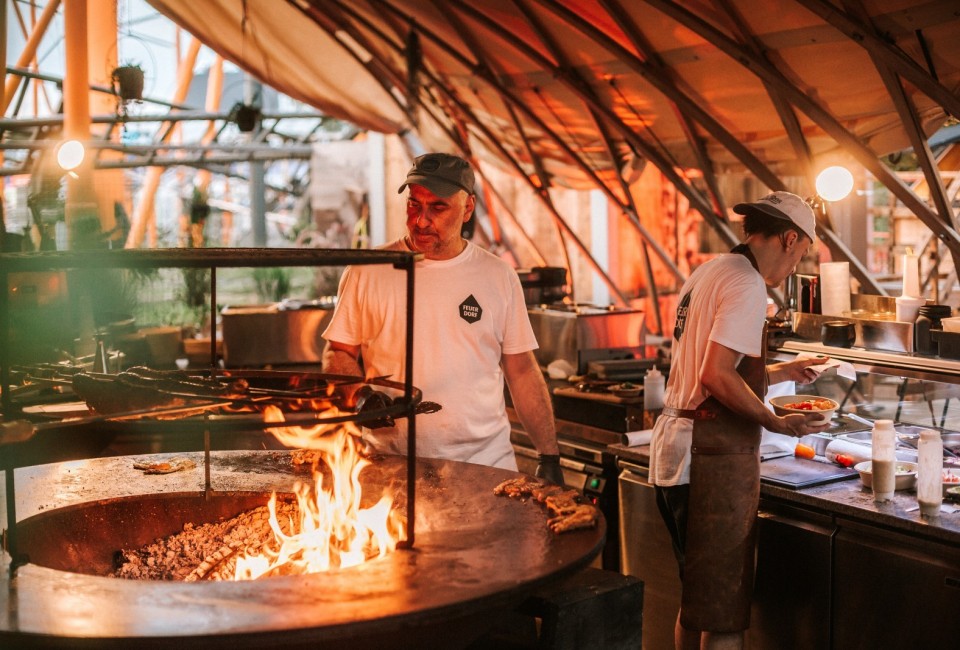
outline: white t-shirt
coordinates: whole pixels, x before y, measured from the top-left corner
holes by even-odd
[[[693,272],[681,289],[680,296],[691,294],[681,341],[674,341],[671,368],[664,396],[664,405],[680,409],[695,409],[710,395],[699,382],[708,341],[713,341],[744,355],[759,356],[766,308],[766,287],[762,278],[743,254],[724,254],[702,265]],[[669,486],[689,483],[690,452],[693,424],[692,419],[661,416],[657,421],[651,438],[650,461],[650,478],[655,485]]]
[[[500,364],[502,355],[527,352],[538,347],[529,319],[518,274],[506,262],[468,242],[464,252],[450,260],[421,260],[415,266],[414,351],[413,384],[422,391],[423,399],[441,404],[440,412],[417,416],[417,456],[466,461],[514,470],[518,469],[509,437],[510,427],[505,408],[504,377]],[[341,279],[337,307],[323,338],[350,345],[359,345],[367,376],[389,375],[392,381],[404,381],[405,355],[406,273],[386,265],[364,265],[347,268]],[[396,428],[364,429],[364,438],[382,453],[407,453],[406,418],[398,418]],[[383,248],[409,251],[402,239]]]

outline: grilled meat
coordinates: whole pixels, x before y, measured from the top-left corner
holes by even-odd
[[[503,495],[515,498],[523,498],[528,497],[532,494],[532,490],[543,485],[540,481],[526,476],[505,480],[494,488],[494,495]]]

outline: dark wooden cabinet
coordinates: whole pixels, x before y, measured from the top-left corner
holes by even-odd
[[[833,647],[840,650],[859,649],[881,650],[885,648],[956,648],[960,640],[960,548],[838,519],[834,548],[832,633]]]
[[[960,547],[926,539],[776,501],[762,500],[758,523],[757,567],[749,644],[751,649],[804,650],[808,649],[859,650],[956,647],[960,617]]]
[[[758,649],[799,650],[830,648],[831,562],[831,542],[834,526],[832,517],[784,505],[762,502],[758,518],[758,537],[754,597],[749,635],[749,647]]]

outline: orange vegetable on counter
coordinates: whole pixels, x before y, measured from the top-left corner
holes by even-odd
[[[803,444],[797,443],[795,450],[795,456],[799,458],[813,459],[816,456],[814,448]]]
[[[835,458],[836,462],[845,467],[850,467],[855,464],[855,459],[849,455],[843,454],[837,454]]]

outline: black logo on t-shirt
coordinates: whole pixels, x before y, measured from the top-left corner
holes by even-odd
[[[469,323],[472,323],[480,320],[482,316],[482,309],[472,294],[459,305],[460,317]]]
[[[676,319],[674,331],[674,338],[678,341],[680,340],[685,329],[689,306],[691,292],[689,292],[683,296],[677,308]]]

